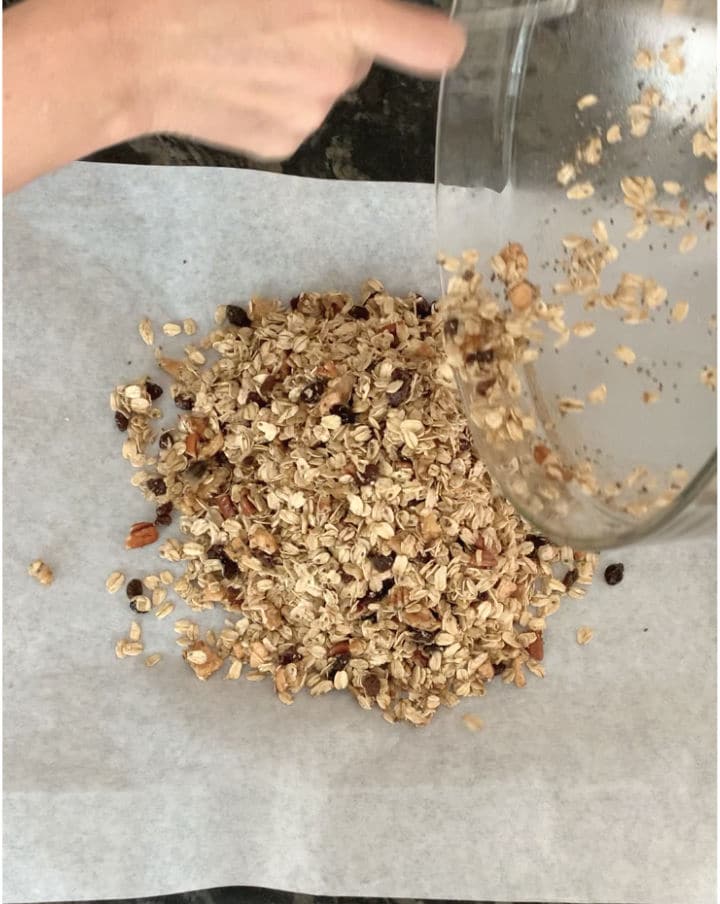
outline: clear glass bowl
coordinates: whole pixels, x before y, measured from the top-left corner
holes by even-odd
[[[506,309],[513,310],[490,261],[508,242],[520,243],[529,260],[526,280],[534,290],[534,305],[564,305],[559,328],[542,321],[537,360],[518,367],[519,394],[495,399],[493,404],[531,418],[535,428],[501,437],[488,423],[482,366],[458,367],[458,347],[451,358],[478,451],[507,497],[544,535],[580,548],[601,549],[712,525],[715,512],[716,394],[713,383],[716,363],[716,197],[708,188],[715,161],[695,154],[713,131],[711,112],[716,88],[716,3],[684,0],[456,0],[452,14],[468,27],[468,48],[460,67],[446,77],[441,88],[436,169],[439,250],[452,256],[473,248],[480,254],[476,269]],[[587,255],[601,247],[614,247],[595,282],[586,279]],[[630,182],[628,204],[620,180],[647,176],[639,203]],[[570,199],[566,193],[589,181],[594,191],[587,199]],[[563,164],[571,164],[576,173],[564,186],[558,182]],[[581,411],[562,410],[568,396],[585,404]],[[585,239],[578,271],[577,238]]]

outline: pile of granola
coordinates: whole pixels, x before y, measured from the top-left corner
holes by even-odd
[[[158,354],[158,365],[171,376],[176,419],[168,429],[156,430],[162,387],[147,379],[115,388],[111,400],[118,428],[127,433],[122,454],[137,470],[132,480],[155,510],[154,516],[129,530],[128,547],[147,545],[171,526],[181,535],[162,538],[160,556],[185,568],[182,577],[152,575],[127,590],[133,611],[166,617],[174,610],[166,591],[172,588],[193,611],[222,607],[228,614],[223,630],[204,634],[190,617],[174,624],[187,664],[201,680],[223,671],[226,678],[272,679],[280,700],[288,704],[304,686],[313,696],[346,689],[365,710],[377,706],[386,720],[426,725],[441,705],[454,706],[462,697],[481,696],[494,677],[522,688],[528,671],[541,677],[546,618],[558,609],[562,596],[581,597],[591,579],[596,558],[552,545],[535,534],[498,493],[482,463],[475,456],[443,346],[443,320],[435,305],[420,296],[392,297],[378,281],[370,281],[357,301],[343,293],[303,293],[285,307],[275,301],[252,299],[248,311],[232,304],[218,309],[216,330],[174,359]],[[118,643],[118,656],[139,655],[144,648],[135,622],[129,638]],[[115,572],[107,581],[114,592],[124,585],[124,576]]]

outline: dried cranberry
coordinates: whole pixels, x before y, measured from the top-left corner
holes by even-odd
[[[355,305],[348,312],[350,317],[357,320],[368,320],[370,315],[367,309],[363,306],[359,305]]]
[[[607,566],[604,573],[604,577],[607,584],[613,586],[618,584],[623,580],[624,574],[624,565],[621,563],[615,563]]]
[[[330,414],[338,416],[340,419],[342,424],[355,424],[356,416],[353,410],[347,405],[338,404],[331,407],[330,410]]]
[[[143,588],[142,581],[136,578],[129,581],[126,588],[126,592],[129,599],[133,599],[143,594]]]
[[[162,396],[163,392],[162,387],[157,384],[147,381],[145,387],[147,393],[151,400],[155,400]]]
[[[159,477],[155,478],[152,478],[147,481],[147,488],[156,496],[164,495],[167,491],[165,480]]]
[[[319,378],[307,384],[303,389],[300,394],[301,399],[308,404],[313,404],[318,401],[323,394],[327,385],[327,381],[323,378]]]
[[[175,395],[174,401],[176,406],[177,407],[182,410],[192,410],[194,406],[194,399],[190,396],[182,394]]]
[[[166,432],[160,435],[159,441],[159,445],[161,449],[165,449],[169,448],[173,445],[174,441],[172,434],[170,432]]]
[[[251,321],[247,313],[242,307],[235,305],[226,305],[226,319],[231,325],[242,328],[251,326]]]
[[[125,432],[128,428],[129,423],[129,419],[122,412],[118,411],[114,415],[114,420],[117,427],[121,432]]]

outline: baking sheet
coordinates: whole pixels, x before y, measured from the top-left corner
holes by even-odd
[[[392,290],[437,291],[433,230],[433,191],[431,186],[322,182],[241,171],[77,164],[14,195],[5,204],[4,343],[4,782],[4,899],[15,902],[142,896],[224,885],[259,885],[319,894],[541,901],[710,904],[715,898],[715,543],[707,540],[625,551],[626,581],[612,589],[600,581],[584,601],[568,601],[552,619],[546,636],[546,680],[530,679],[526,690],[494,685],[485,698],[442,713],[428,729],[392,726],[338,694],[283,707],[267,683],[197,681],[180,659],[169,622],[144,617],[145,649],[169,654],[156,669],[113,657],[114,640],[127,631],[131,615],[125,599],[105,593],[104,578],[117,567],[130,576],[159,570],[153,550],[124,551],[125,528],[147,510],[130,477],[108,407],[108,389],[151,368],[152,355],[136,334],[143,314],[159,323],[191,315],[207,328],[216,304],[258,293],[288,297],[305,288],[356,288],[367,275],[381,276]],[[56,582],[39,588],[26,574],[27,563],[40,555],[55,567]],[[472,735],[460,721],[462,712],[478,712],[486,728]],[[578,625],[592,626],[596,637],[584,648],[574,642]]]

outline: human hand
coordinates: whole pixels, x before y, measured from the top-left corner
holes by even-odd
[[[374,60],[414,74],[434,77],[458,63],[466,42],[463,29],[440,11],[394,0],[163,0],[125,0],[111,16],[110,26],[120,31],[119,45],[131,49],[129,64],[136,75],[131,91],[142,131],[180,133],[263,158],[286,158],[321,124],[335,102],[345,92],[363,80]]]

